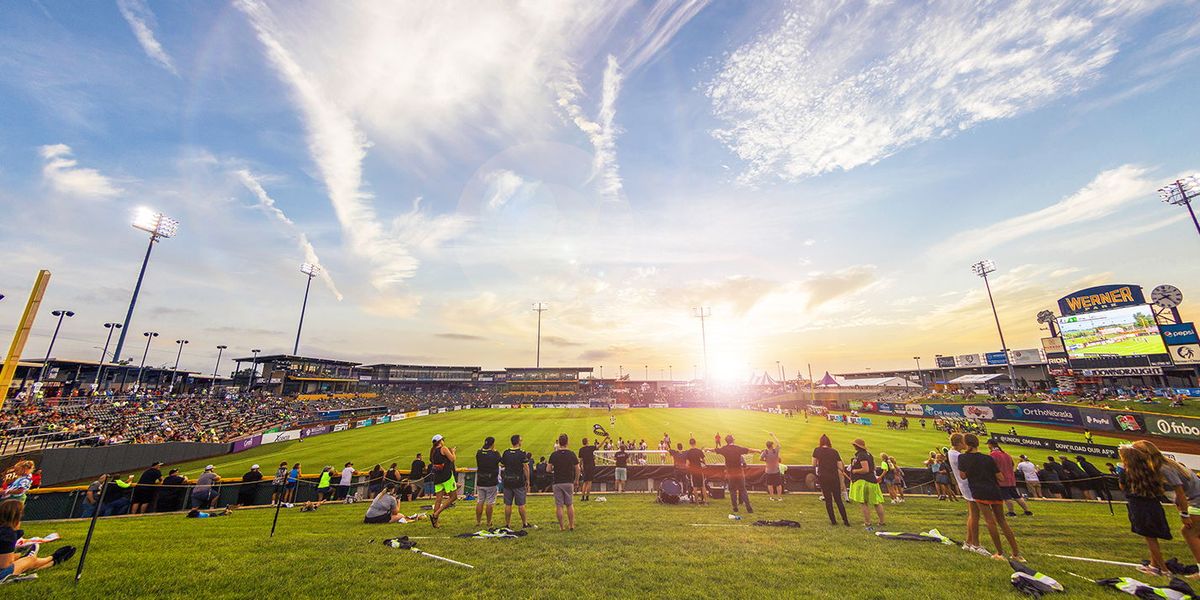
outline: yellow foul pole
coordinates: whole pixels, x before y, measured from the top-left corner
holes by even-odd
[[[14,336],[0,372],[0,408],[3,407],[21,355],[29,334],[31,330],[51,275],[49,271],[44,269],[39,271],[25,308],[19,325],[16,329]]]

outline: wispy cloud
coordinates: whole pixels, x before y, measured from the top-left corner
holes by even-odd
[[[644,18],[640,20],[641,24],[637,34],[631,41],[621,60],[630,72],[635,71],[652,60],[674,37],[680,30],[708,4],[708,0],[658,0]]]
[[[43,180],[59,193],[84,198],[106,198],[116,196],[122,191],[111,179],[92,168],[79,167],[71,148],[66,143],[40,146],[40,153],[44,161],[42,172]]]
[[[294,237],[304,253],[306,262],[323,266],[318,276],[339,301],[344,298],[334,282],[327,266],[322,264],[312,244],[305,233],[278,207],[274,199],[270,197],[257,178],[246,169],[241,169],[234,172],[242,184],[254,194],[258,201],[260,208],[282,226],[290,236]]]
[[[485,194],[488,208],[492,210],[498,210],[504,207],[517,193],[525,183],[523,179],[513,171],[506,169],[501,169],[492,172],[485,176],[487,187]]]
[[[1092,84],[1118,52],[1122,33],[1152,7],[1147,4],[1049,0],[1040,2],[994,3],[796,3],[783,10],[777,25],[729,55],[707,90],[716,117],[725,124],[713,134],[745,163],[744,183],[776,178],[792,180],[876,162],[902,148],[932,138],[949,136],[983,122],[1027,112]],[[869,44],[846,44],[844,40],[870,40]]]
[[[855,265],[832,272],[811,274],[806,280],[801,283],[801,288],[808,293],[807,305],[808,309],[814,309],[834,300],[862,291],[879,282],[878,270],[875,265]]]
[[[579,103],[584,93],[577,76],[569,66],[565,67],[553,86],[557,94],[557,103],[575,126],[586,135],[593,148],[593,161],[591,179],[597,182],[598,191],[607,200],[619,200],[622,186],[616,154],[615,106],[620,90],[622,78],[620,68],[614,56],[608,55],[603,76],[601,98],[596,119],[589,117]]]
[[[154,30],[156,24],[154,15],[143,0],[117,0],[119,11],[132,30],[139,43],[148,56],[169,72],[178,76],[178,72],[172,59],[166,52],[156,37]]]
[[[439,338],[460,341],[486,341],[487,337],[475,335],[449,332],[439,333],[434,335]]]
[[[955,255],[971,255],[1021,238],[1073,224],[1094,221],[1112,214],[1129,203],[1145,197],[1155,189],[1155,182],[1146,176],[1149,170],[1140,166],[1129,164],[1101,172],[1086,186],[1057,202],[1041,209],[1006,219],[987,226],[958,233],[930,250],[933,255],[951,252]]]

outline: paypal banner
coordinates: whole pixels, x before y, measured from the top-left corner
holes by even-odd
[[[990,352],[985,354],[986,363],[989,365],[1005,365],[1009,362],[1005,352]]]

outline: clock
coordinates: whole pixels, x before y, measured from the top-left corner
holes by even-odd
[[[1152,290],[1151,297],[1152,302],[1156,305],[1165,308],[1173,308],[1177,307],[1182,303],[1183,295],[1181,291],[1175,286],[1163,284],[1156,287]]]

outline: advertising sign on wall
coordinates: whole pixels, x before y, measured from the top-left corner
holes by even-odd
[[[904,407],[904,413],[908,415],[915,416],[922,416],[924,412],[922,405],[918,404],[906,404]]]
[[[1040,448],[1073,455],[1078,454],[1087,454],[1103,456],[1109,458],[1117,458],[1117,447],[1095,444],[1022,436],[1016,436],[1004,434],[994,434],[990,437],[999,441],[1003,444]]]
[[[1172,359],[1175,364],[1200,364],[1200,344],[1186,344],[1182,345],[1167,346]]]
[[[1069,294],[1058,301],[1060,312],[1064,315],[1074,315],[1082,313],[1146,304],[1143,292],[1140,286],[1128,284],[1113,284],[1083,289]]]
[[[1145,425],[1140,415],[1131,413],[1120,413],[1082,407],[1078,409],[1081,415],[1083,428],[1089,429],[1135,433],[1145,433]]]
[[[1039,349],[1019,349],[1010,351],[1011,364],[1016,365],[1030,365],[1039,364],[1043,361]]]
[[[1066,352],[1062,339],[1058,337],[1048,337],[1041,339],[1044,352],[1048,354],[1057,354]]]
[[[1159,328],[1166,345],[1200,344],[1200,336],[1198,336],[1194,323],[1171,324],[1161,325]]]
[[[331,425],[320,425],[305,428],[301,430],[301,439],[305,438],[329,433],[333,430]]]
[[[936,359],[936,366],[939,368],[952,368],[956,366],[955,359],[953,356],[937,356]]]
[[[262,442],[262,435],[256,435],[251,437],[238,440],[233,443],[231,452],[235,453],[250,449],[259,446]]]
[[[1200,419],[1146,414],[1142,416],[1149,434],[1200,441]]]
[[[300,439],[301,429],[280,432],[263,434],[261,438],[261,444],[267,444],[295,440]]]
[[[333,430],[335,432],[339,432],[347,430],[349,427],[347,423],[338,423],[334,425]]]
[[[1162,375],[1162,368],[1155,366],[1149,367],[1123,367],[1105,368],[1083,369],[1077,373],[1085,377],[1116,377],[1139,376],[1147,376]]]
[[[956,366],[961,367],[976,367],[981,366],[980,354],[968,354],[966,355],[959,355],[955,357]]]
[[[1004,352],[989,352],[984,355],[985,357],[986,364],[991,365],[1005,365],[1008,361],[1007,357]]]

